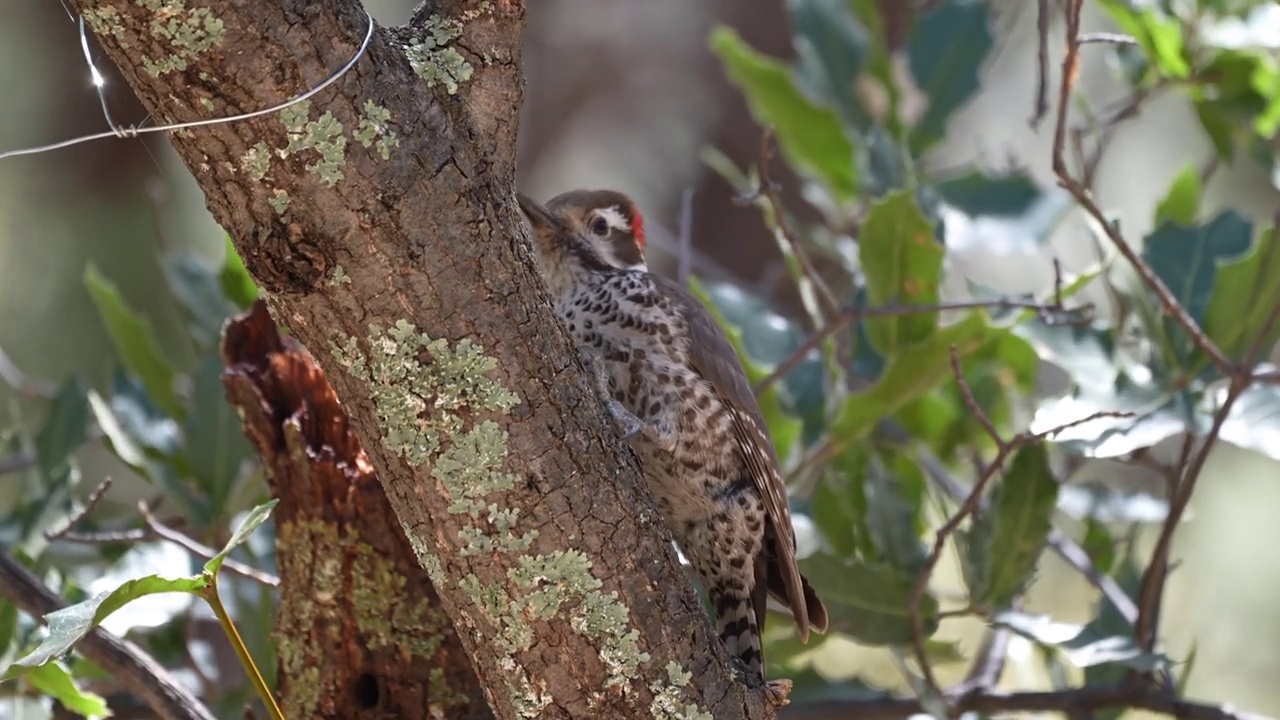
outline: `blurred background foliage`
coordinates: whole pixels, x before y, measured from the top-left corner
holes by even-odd
[[[1011,631],[1002,686],[1036,690],[1113,678],[1128,668],[1165,668],[1196,698],[1278,715],[1280,563],[1270,562],[1280,454],[1280,394],[1271,385],[1250,388],[1227,420],[1176,542],[1157,652],[1133,646],[1128,621],[1058,555],[1040,551],[1050,537],[1078,543],[1097,569],[1132,596],[1167,510],[1159,465],[1176,461],[1186,433],[1205,433],[1225,378],[1166,314],[1101,232],[1057,185],[1051,165],[1053,113],[1063,48],[1060,13],[1054,12],[1041,65],[1036,3],[1025,0],[789,0],[785,2],[542,0],[529,9],[520,186],[540,198],[581,185],[629,191],[646,213],[655,270],[688,278],[735,332],[792,483],[803,562],[832,610],[834,632],[803,647],[781,621],[770,625],[770,675],[797,677],[796,701],[911,689],[916,672],[907,604],[936,532],[997,449],[955,380],[948,351],[955,345],[972,399],[1004,437],[1048,430],[1100,411],[1127,411],[1018,448],[981,509],[948,547],[919,606],[931,668],[943,685],[962,681],[993,625]],[[222,394],[216,339],[223,319],[252,300],[253,290],[190,177],[162,139],[102,142],[0,163],[0,443],[0,544],[72,601],[145,573],[194,574],[204,562],[171,544],[143,536],[137,502],[161,499],[155,514],[203,544],[221,547],[245,512],[266,498],[261,473]],[[1083,32],[1120,33],[1083,49],[1067,157],[1104,210],[1230,359],[1242,359],[1280,297],[1280,253],[1274,229],[1280,96],[1280,7],[1263,1],[1086,2]],[[71,19],[56,3],[0,3],[0,151],[103,129]],[[202,691],[222,718],[237,715],[249,692],[208,611],[185,596],[150,596],[108,620]],[[261,667],[270,668],[271,590],[229,577],[223,591]],[[0,717],[43,711],[33,687],[93,714],[57,676],[0,684]],[[128,544],[49,540],[106,475],[116,482],[76,533],[131,532]],[[33,622],[0,600],[0,657],[5,667],[40,637]],[[1014,300],[1006,306],[854,319],[851,308],[993,300]],[[114,115],[132,123],[144,115],[115,72],[106,72]],[[269,524],[231,557],[271,572]],[[110,681],[77,658],[69,668],[85,687],[109,695]],[[410,2],[367,2],[383,25],[407,20]],[[790,362],[812,336],[834,327],[829,340]],[[1050,109],[1042,118],[1035,100],[1043,87]]]

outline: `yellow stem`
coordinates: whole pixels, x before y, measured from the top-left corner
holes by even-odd
[[[284,716],[239,634],[234,623],[222,604],[218,592],[217,577],[215,573],[208,588],[200,595],[209,603],[251,681],[262,700],[272,720],[285,720]]]

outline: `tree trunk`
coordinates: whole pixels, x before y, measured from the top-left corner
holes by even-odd
[[[416,557],[388,503],[375,473],[322,371],[299,344],[283,339],[261,300],[247,313],[228,322],[223,339],[224,377],[228,398],[243,420],[245,430],[267,468],[272,494],[280,500],[274,511],[281,598],[276,628],[280,704],[288,718],[357,718],[377,709],[380,714],[405,720],[486,720],[493,717],[477,678],[428,578],[417,565]]]
[[[524,4],[513,0],[443,0],[419,11],[408,28],[375,32],[365,53],[351,71],[308,101],[253,119],[180,131],[172,142],[202,187],[213,216],[227,229],[278,320],[309,348],[330,379],[385,488],[387,498],[462,640],[495,714],[501,718],[765,717],[763,694],[731,681],[728,660],[680,567],[630,455],[620,449],[535,275],[524,226],[513,198]],[[318,85],[355,56],[369,20],[352,0],[245,2],[226,0],[78,0],[77,5],[157,122],[201,120],[268,108]]]

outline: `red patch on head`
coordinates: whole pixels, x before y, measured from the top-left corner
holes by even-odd
[[[646,246],[646,241],[643,218],[637,207],[632,203],[630,207],[632,217],[631,222],[631,228],[633,236],[641,249],[644,250]]]

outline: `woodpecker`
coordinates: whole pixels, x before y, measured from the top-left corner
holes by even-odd
[[[741,660],[750,682],[764,682],[761,638],[768,595],[789,608],[803,641],[811,631],[826,631],[827,611],[796,565],[794,532],[778,459],[757,402],[736,351],[709,311],[683,287],[646,269],[644,219],[627,195],[610,190],[573,190],[541,204],[519,193],[517,199],[531,226],[539,270],[622,437],[634,449],[667,527],[706,588],[717,617],[717,632],[730,654]]]

